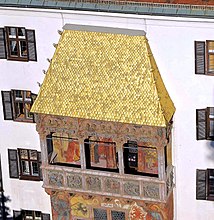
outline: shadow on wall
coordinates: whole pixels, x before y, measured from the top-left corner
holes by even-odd
[[[10,196],[5,197],[3,192],[0,192],[0,220],[10,220],[14,219],[11,217],[9,217],[9,209],[6,204],[6,203],[11,201],[9,197]]]

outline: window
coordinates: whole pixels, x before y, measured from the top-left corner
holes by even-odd
[[[214,107],[208,107],[205,109],[197,109],[196,112],[196,126],[197,140],[206,140],[204,139],[210,140],[214,140]]]
[[[17,178],[25,180],[42,180],[42,174],[40,169],[41,161],[41,153],[36,151],[37,150],[21,149],[17,149],[19,150],[13,149],[8,149],[9,165],[10,178]]]
[[[107,219],[112,220],[123,220],[127,219],[124,217],[126,217],[125,212],[112,210],[98,209],[93,209],[94,216],[94,220],[109,220]]]
[[[124,151],[124,165],[125,173],[129,174],[142,175],[154,177],[158,177],[158,157],[156,148],[142,146],[138,146],[136,142],[132,141],[128,141],[123,147]]]
[[[94,138],[90,137],[89,139],[85,140],[85,148],[86,164],[86,168],[90,169],[99,170],[103,170],[111,172],[119,172],[118,163],[117,158],[118,158],[116,150],[116,145],[112,140],[111,138]]]
[[[50,164],[64,165],[68,165],[76,167],[80,167],[81,163],[80,158],[80,147],[78,142],[77,139],[71,137],[71,135],[66,133],[53,133],[47,136],[47,146],[49,161]]]
[[[13,214],[13,219],[16,220],[20,220],[18,219],[25,220],[50,220],[50,214],[43,213],[39,211],[27,210],[15,211],[14,209]]]
[[[199,200],[210,200],[214,201],[214,169],[201,170],[197,169],[199,170],[196,170],[196,199]]]
[[[9,91],[2,91],[2,99],[4,115],[4,119],[6,120],[10,120],[26,122],[34,122],[34,116],[30,111],[31,108],[33,103],[35,100],[37,95],[36,95],[30,92],[32,91],[18,90],[13,90]]]
[[[94,213],[94,220],[107,220],[107,210],[101,209],[93,209]]]
[[[214,41],[209,40],[205,42],[203,41],[195,41],[195,73],[198,74],[206,74],[210,75],[214,74]]]
[[[35,31],[26,29],[23,27],[7,27],[3,28],[0,28],[0,58],[3,59],[13,60],[20,61],[37,61],[36,51],[35,36]]]

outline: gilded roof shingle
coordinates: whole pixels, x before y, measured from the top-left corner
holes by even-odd
[[[166,126],[174,113],[175,109],[162,80],[149,46],[146,36],[114,33],[99,32],[99,27],[98,31],[68,30],[64,30],[61,37],[36,101],[30,111],[37,113],[57,115],[100,120],[158,126]]]

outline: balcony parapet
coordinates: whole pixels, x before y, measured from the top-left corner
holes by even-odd
[[[151,177],[140,176],[132,175],[127,174],[123,175],[117,173],[113,173],[100,171],[90,170],[86,170],[68,167],[64,167],[52,165],[50,166],[43,167],[43,171],[44,183],[43,187],[47,189],[58,190],[65,190],[72,193],[77,192],[81,192],[91,194],[111,196],[115,196],[124,198],[149,201],[162,202],[166,202],[169,195],[172,190],[173,184],[173,168],[167,168],[166,181],[162,181],[157,178]]]

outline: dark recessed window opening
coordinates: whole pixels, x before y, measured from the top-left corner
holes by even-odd
[[[158,157],[156,148],[147,147],[143,146],[138,146],[136,142],[132,141],[128,141],[125,145],[124,143],[123,151],[124,161],[124,171],[126,174],[130,174],[146,176],[154,177],[158,177]]]
[[[119,172],[118,161],[118,155],[115,142],[114,141],[113,143],[111,138],[97,138],[97,139],[90,137],[91,138],[85,140],[85,147],[86,167],[87,169],[100,170],[111,172]]]
[[[77,167],[81,167],[81,166],[80,145],[77,139],[71,137],[71,135],[66,133],[52,133],[46,137],[47,141],[48,159],[50,164],[60,165]]]

